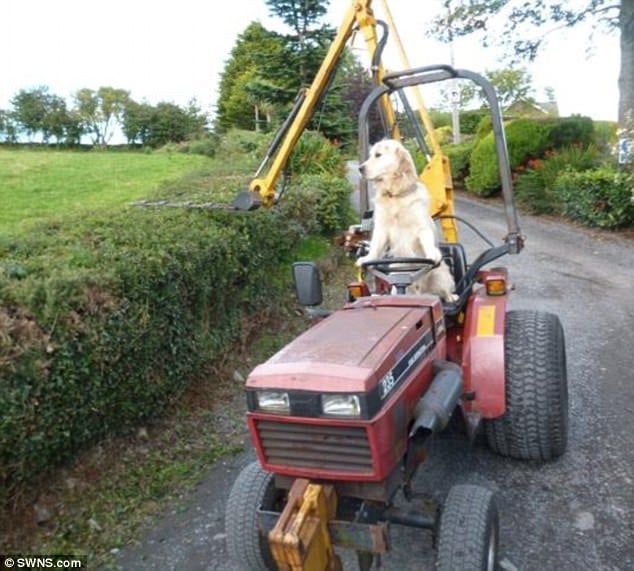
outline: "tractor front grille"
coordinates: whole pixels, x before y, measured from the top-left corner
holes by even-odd
[[[256,427],[263,452],[267,463],[272,465],[316,469],[338,473],[348,473],[369,474],[374,470],[370,448],[365,429],[361,427],[327,426],[309,424],[257,421]]]

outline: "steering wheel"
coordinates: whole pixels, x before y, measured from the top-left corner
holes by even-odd
[[[367,270],[375,276],[385,281],[396,289],[397,294],[405,294],[407,287],[426,274],[440,265],[440,261],[435,261],[428,258],[406,257],[401,257],[397,258],[380,258],[366,261],[361,264],[362,268]]]

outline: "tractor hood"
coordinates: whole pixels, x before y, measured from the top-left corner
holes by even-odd
[[[300,336],[264,363],[256,367],[247,379],[247,389],[275,388],[302,391],[367,393],[375,387],[379,379],[399,367],[403,370],[414,365],[435,349],[440,336],[444,337],[444,326],[440,304],[437,298],[432,296],[378,296],[367,298],[362,298],[327,317]]]

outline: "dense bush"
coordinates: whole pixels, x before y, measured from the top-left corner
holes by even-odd
[[[592,119],[588,117],[578,116],[573,116],[554,119],[549,119],[545,121],[548,130],[547,137],[547,145],[549,149],[555,149],[572,146],[586,147],[594,141],[594,125]]]
[[[444,126],[440,127],[435,127],[434,132],[435,138],[439,145],[447,144],[452,141],[453,134],[453,130],[451,126]],[[431,141],[428,136],[426,139],[429,147],[431,148]]]
[[[476,140],[481,140],[492,132],[493,127],[491,118],[489,114],[488,114],[482,118],[478,124],[477,128],[475,132]]]
[[[553,150],[573,146],[585,148],[594,141],[594,128],[591,118],[574,116],[566,118],[548,119],[519,119],[512,121],[505,126],[505,131],[510,163],[512,170],[526,164],[529,160],[542,158],[547,150]],[[476,194],[491,195],[499,189],[499,176],[495,151],[493,133],[491,132],[479,140],[470,158],[470,174],[466,180],[467,188]]]
[[[78,230],[57,223],[40,227],[38,233],[26,239],[3,242],[0,257],[22,270],[0,273],[0,480],[6,485],[29,478],[110,432],[119,432],[160,414],[168,401],[184,387],[201,365],[221,355],[238,339],[244,322],[279,295],[279,277],[275,269],[288,254],[297,236],[270,211],[238,215],[174,209],[156,210],[136,209],[114,218],[95,218]]]
[[[350,186],[340,175],[345,164],[335,147],[306,146],[293,187],[278,207],[246,214],[184,209],[128,209],[93,215],[83,220],[56,221],[41,225],[31,235],[0,239],[0,485],[5,490],[72,456],[108,433],[125,431],[154,417],[200,372],[201,366],[223,356],[258,317],[258,311],[278,304],[288,291],[285,265],[304,228],[329,232],[347,225]],[[223,162],[257,152],[270,138],[233,131],[222,138],[218,151]],[[293,203],[302,205],[302,220],[292,221]],[[301,175],[311,165],[315,173]],[[183,188],[173,190],[180,198]]]
[[[242,156],[246,154],[261,157],[263,156],[271,138],[271,134],[235,129],[231,129],[220,138],[218,155],[225,159],[229,159],[234,155]]]
[[[569,218],[591,226],[614,229],[634,225],[634,205],[632,201],[634,189],[634,176],[624,172],[618,172],[606,167],[581,173],[570,172],[562,174],[555,183],[555,191],[558,195],[562,205],[563,214]]]
[[[321,174],[308,174],[298,178],[294,181],[280,203],[280,208],[283,212],[285,218],[294,221],[300,225],[302,233],[321,233],[329,235],[347,228],[353,222],[353,214],[350,197],[351,191],[351,185],[342,177],[328,173]]]
[[[306,131],[302,135],[295,146],[288,165],[288,169],[290,176],[310,174],[336,173],[343,175],[345,172],[345,162],[338,148],[321,134],[313,131]]]
[[[484,120],[490,127],[489,110],[479,110],[473,110],[465,111],[460,113],[460,130],[462,134],[475,135],[478,131]]]
[[[610,121],[594,121],[594,143],[602,157],[608,157],[612,155],[617,144],[618,139],[616,122]]]
[[[186,147],[183,151],[193,154],[199,154],[213,158],[217,154],[219,143],[219,137],[215,136],[209,136],[207,137],[187,141]]]
[[[452,123],[452,117],[451,112],[434,109],[430,109],[428,112],[429,117],[432,124],[435,128],[446,126],[451,127]]]
[[[508,124],[505,129],[511,170],[530,159],[540,157],[547,148],[547,128],[544,123],[531,120],[519,119]],[[474,193],[486,196],[494,193],[500,188],[499,171],[493,131],[478,142],[472,152],[470,159],[470,174],[465,180],[467,188]]]
[[[443,147],[443,151],[449,159],[451,169],[452,177],[455,183],[462,185],[469,172],[469,162],[471,153],[475,144],[475,141],[466,141],[456,145],[447,145]]]
[[[547,151],[545,160],[532,160],[528,162],[528,168],[521,167],[520,173],[515,183],[515,193],[518,203],[534,214],[552,213],[561,213],[561,206],[558,195],[554,191],[554,186],[558,177],[562,172],[571,171],[578,172],[590,169],[597,165],[599,154],[594,144],[585,148],[579,147],[569,147],[556,151]]]

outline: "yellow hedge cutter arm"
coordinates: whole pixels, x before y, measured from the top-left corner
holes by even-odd
[[[327,54],[310,87],[300,91],[293,108],[271,144],[247,191],[239,192],[232,204],[233,208],[240,210],[251,210],[261,206],[270,207],[276,202],[275,186],[294,148],[331,81],[340,58],[351,35],[358,30],[363,34],[372,62],[373,81],[380,86],[386,74],[381,61],[381,54],[387,35],[387,29],[382,39],[377,37],[377,21],[371,8],[372,0],[352,0]],[[444,238],[448,242],[457,242],[457,229],[453,217],[453,186],[448,159],[443,154],[434,133],[432,124],[420,92],[415,90],[414,95],[419,114],[431,147],[426,152],[428,162],[420,177],[431,193],[431,215],[440,217],[440,223]],[[400,139],[394,108],[387,94],[379,100],[381,113],[388,137]],[[404,68],[410,67],[386,1],[382,1],[391,34],[395,37]],[[361,204],[363,210],[368,210],[367,192],[362,192],[366,187],[362,185]],[[262,176],[265,167],[270,164],[268,171]]]
[[[327,88],[346,45],[353,32],[359,29],[364,36],[369,53],[373,55],[373,73],[378,84],[382,81],[385,72],[376,57],[379,40],[376,33],[376,22],[371,6],[371,0],[352,0],[327,54],[311,85],[299,93],[293,109],[271,145],[265,158],[249,186],[249,190],[240,192],[233,201],[233,207],[242,210],[250,210],[262,206],[269,207],[274,204],[276,195],[275,190],[276,183],[295,146]],[[394,138],[399,136],[394,112],[387,96],[381,100],[382,114]],[[272,159],[268,173],[263,178],[259,177],[265,166]]]

